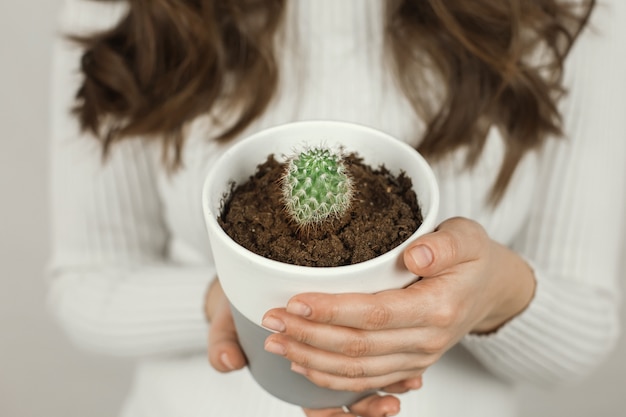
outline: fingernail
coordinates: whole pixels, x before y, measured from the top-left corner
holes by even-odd
[[[283,332],[287,329],[286,328],[285,324],[279,319],[273,316],[267,316],[269,317],[265,317],[262,321],[262,325],[266,328],[277,332]]]
[[[410,249],[409,254],[415,263],[418,268],[424,268],[428,266],[432,263],[433,259],[433,254],[431,250],[427,246],[423,245],[419,245]]]
[[[301,302],[297,301],[293,301],[288,303],[286,310],[288,313],[304,317],[306,317],[310,316],[312,312],[311,308],[307,305]]]
[[[292,363],[291,366],[291,370],[296,373],[303,375],[306,375],[307,373],[307,369],[295,363]]]
[[[228,357],[227,353],[223,353],[220,355],[220,359],[223,364],[230,370],[235,370],[235,366],[232,363]]]
[[[286,349],[283,345],[278,343],[274,341],[267,341],[265,345],[265,350],[271,353],[272,353],[283,356],[286,354]]]

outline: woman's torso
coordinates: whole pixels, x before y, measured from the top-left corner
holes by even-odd
[[[281,62],[281,85],[275,100],[268,111],[243,134],[279,124],[299,120],[328,119],[355,122],[379,129],[415,145],[424,127],[395,85],[383,61],[382,3],[377,0],[318,0],[290,2],[286,17],[286,46]],[[132,417],[242,415],[274,416],[302,415],[298,408],[281,403],[259,389],[245,370],[227,376],[213,371],[203,356],[147,361],[140,365],[125,416]],[[513,240],[522,226],[529,208],[535,180],[536,157],[530,154],[523,160],[501,203],[493,209],[486,200],[501,163],[504,147],[499,132],[492,130],[477,166],[465,171],[463,149],[434,165],[441,192],[441,220],[454,216],[465,216],[479,221],[494,239],[508,244]],[[202,214],[200,198],[203,180],[213,162],[228,145],[220,145],[209,140],[218,130],[208,116],[196,120],[189,129],[184,156],[184,168],[174,175],[159,173],[158,186],[170,235],[169,256],[175,261],[187,264],[206,264],[212,262]],[[487,372],[460,346],[455,348],[425,374],[423,389],[403,399],[403,415],[421,415],[435,417],[459,416],[504,417],[514,414],[513,389]]]

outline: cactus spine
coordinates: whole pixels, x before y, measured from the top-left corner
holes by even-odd
[[[348,175],[341,155],[326,148],[320,147],[315,147],[302,152],[288,161],[281,185],[286,210],[291,218],[299,227],[304,228],[319,225],[325,220],[342,216],[350,208],[353,192],[352,178]]]

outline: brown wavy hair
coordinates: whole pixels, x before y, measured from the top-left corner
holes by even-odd
[[[476,162],[484,146],[488,127],[497,126],[506,140],[506,156],[492,190],[492,201],[496,202],[503,193],[523,155],[543,143],[547,136],[561,134],[561,118],[556,104],[564,92],[562,85],[563,62],[576,38],[586,23],[595,4],[594,0],[580,0],[576,3],[553,0],[388,0],[384,17],[387,59],[392,63],[398,85],[428,126],[417,150],[433,161],[460,147],[467,147],[469,168]],[[73,38],[85,47],[81,64],[84,80],[78,92],[75,110],[83,128],[92,132],[101,140],[105,157],[115,142],[139,135],[162,141],[165,161],[169,168],[180,165],[186,124],[198,116],[208,114],[217,108],[225,115],[223,129],[216,140],[228,140],[239,134],[267,108],[277,88],[279,77],[275,48],[287,0],[128,0],[129,11],[116,26],[107,31]],[[437,90],[432,89],[433,76],[437,81]],[[541,60],[536,59],[537,51],[541,51]]]

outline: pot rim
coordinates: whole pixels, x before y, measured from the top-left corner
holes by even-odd
[[[438,213],[440,196],[437,181],[431,168],[422,155],[406,143],[382,131],[363,125],[350,122],[319,120],[308,120],[285,123],[261,130],[243,139],[226,150],[218,159],[205,178],[202,195],[202,204],[206,225],[219,239],[222,244],[228,245],[240,255],[246,257],[249,261],[267,268],[272,268],[291,274],[302,274],[320,279],[335,279],[341,275],[352,275],[390,261],[390,258],[397,258],[399,253],[418,237],[433,230]],[[279,131],[295,127],[319,126],[321,125],[360,130],[366,133],[392,140],[395,146],[404,147],[407,152],[412,152],[417,163],[421,165],[431,193],[428,207],[423,207],[418,194],[418,202],[422,211],[423,219],[422,223],[415,232],[399,245],[391,250],[374,258],[354,264],[331,267],[319,267],[295,265],[267,258],[257,254],[245,248],[233,240],[222,228],[217,221],[218,214],[210,207],[212,186],[223,165],[227,160],[254,141],[258,141]],[[221,190],[220,195],[225,196],[228,190]]]

